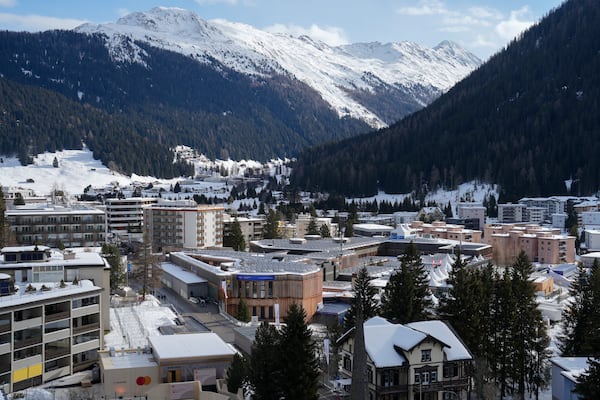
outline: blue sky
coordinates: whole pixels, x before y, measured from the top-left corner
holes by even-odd
[[[194,11],[203,19],[219,18],[249,24],[260,29],[289,33],[295,35],[306,34],[331,44],[378,41],[384,43],[388,42],[411,41],[427,46],[434,46],[443,40],[455,41],[484,60],[500,49],[519,33],[563,2],[563,0],[300,0],[86,0],[0,0],[0,30],[37,31],[51,29],[69,29],[85,22],[114,22],[121,16],[134,11],[145,11],[156,6],[180,7]]]

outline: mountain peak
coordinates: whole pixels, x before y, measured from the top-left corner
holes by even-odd
[[[359,98],[382,91],[389,93],[413,91],[410,95],[416,99],[408,112],[412,112],[428,103],[480,64],[476,56],[466,57],[465,52],[446,45],[443,52],[406,42],[381,44],[377,42],[334,47],[304,35],[297,38],[289,35],[275,34],[260,30],[248,25],[220,20],[203,20],[194,12],[178,8],[156,7],[146,12],[134,12],[111,24],[80,27],[79,31],[89,33],[101,32],[108,37],[107,46],[120,62],[126,54],[136,55],[129,62],[144,63],[142,49],[136,50],[136,42],[145,42],[157,47],[180,53],[207,64],[217,62],[236,71],[253,76],[270,77],[279,74],[291,76],[313,88],[342,117],[347,116],[363,120],[373,127],[380,128],[393,121]]]

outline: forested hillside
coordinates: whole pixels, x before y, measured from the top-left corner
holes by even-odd
[[[84,142],[93,152],[95,159],[101,159],[110,168],[127,174],[136,173],[142,175],[170,177],[193,174],[193,167],[183,162],[173,162],[174,155],[168,148],[139,133],[151,131],[150,125],[138,124],[122,115],[111,115],[87,105],[81,105],[49,90],[17,84],[0,77],[0,148],[3,154],[17,154],[23,164],[30,163],[32,154],[63,149],[81,149]]]
[[[321,146],[305,152],[300,157],[292,178],[294,185],[308,189],[316,189],[350,195],[372,195],[379,189],[392,193],[453,187],[463,181],[478,180],[501,185],[501,196],[505,201],[520,197],[566,193],[565,179],[575,180],[572,190],[582,194],[597,191],[600,180],[600,143],[597,138],[600,127],[600,21],[600,2],[593,0],[569,0],[428,107],[375,134],[363,135],[334,144]]]
[[[245,75],[226,68],[216,61],[209,66],[179,54],[156,48],[144,43],[135,43],[143,49],[144,63],[120,62],[111,58],[100,35],[90,35],[68,31],[34,33],[0,32],[0,71],[5,89],[21,91],[19,96],[3,96],[0,101],[11,113],[5,114],[0,149],[1,154],[19,154],[22,161],[40,151],[81,146],[82,139],[106,165],[110,160],[124,172],[151,173],[161,177],[171,176],[173,169],[150,157],[153,153],[142,152],[140,147],[129,147],[133,143],[145,137],[147,145],[165,154],[169,148],[179,144],[188,145],[211,157],[242,159],[249,158],[262,160],[274,157],[293,156],[306,147],[325,141],[338,140],[370,129],[365,123],[349,118],[340,118],[315,91],[293,78],[281,75],[271,79]],[[96,126],[81,126],[67,122],[69,117],[76,121],[89,119],[91,115],[98,116]],[[9,85],[9,81],[49,89],[33,92],[18,85]],[[18,121],[33,121],[15,130],[9,129],[6,123],[16,125]],[[115,138],[104,143],[94,142],[98,135]],[[151,168],[137,168],[146,164],[152,164]],[[59,105],[70,110],[68,115]]]

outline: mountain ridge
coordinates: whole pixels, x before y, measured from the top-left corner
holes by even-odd
[[[143,63],[140,50],[135,43],[141,40],[157,47],[181,53],[202,62],[216,60],[234,70],[252,76],[269,77],[275,74],[285,74],[293,77],[315,89],[340,117],[348,116],[366,121],[371,127],[379,128],[395,121],[385,120],[373,109],[363,105],[352,96],[353,92],[367,91],[373,94],[378,87],[385,86],[387,91],[394,89],[407,92],[415,96],[416,100],[408,114],[427,104],[479,65],[481,61],[455,44],[446,41],[431,49],[410,42],[357,44],[345,46],[331,46],[306,36],[295,37],[284,34],[275,34],[260,30],[249,25],[221,20],[203,20],[195,13],[179,8],[156,7],[146,12],[135,12],[121,18],[115,23],[101,24],[85,24],[75,29],[77,32],[105,34],[107,47],[117,60]],[[387,52],[393,58],[384,59],[375,57],[376,51],[370,53],[371,57],[357,57],[355,49],[359,46]],[[124,49],[133,50],[132,57],[126,60]],[[371,76],[375,77],[376,86],[370,82]]]

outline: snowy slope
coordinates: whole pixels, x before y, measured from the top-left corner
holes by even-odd
[[[114,61],[139,63],[145,65],[148,61],[143,49],[135,44],[134,40],[146,42],[154,46],[193,57],[201,62],[214,64],[214,60],[236,71],[258,77],[269,77],[280,74],[292,76],[314,88],[340,116],[349,116],[363,120],[375,128],[386,125],[374,110],[370,109],[352,97],[353,93],[362,92],[373,93],[387,87],[399,88],[416,98],[418,103],[423,106],[432,99],[431,93],[437,95],[446,90],[480,64],[480,60],[453,43],[443,42],[434,48],[425,48],[413,43],[362,43],[333,47],[305,36],[297,37],[266,32],[248,25],[220,20],[203,20],[193,12],[177,8],[156,7],[147,12],[134,12],[120,19],[115,23],[97,25],[85,24],[75,30],[84,33],[101,33],[107,36],[106,42]]]

